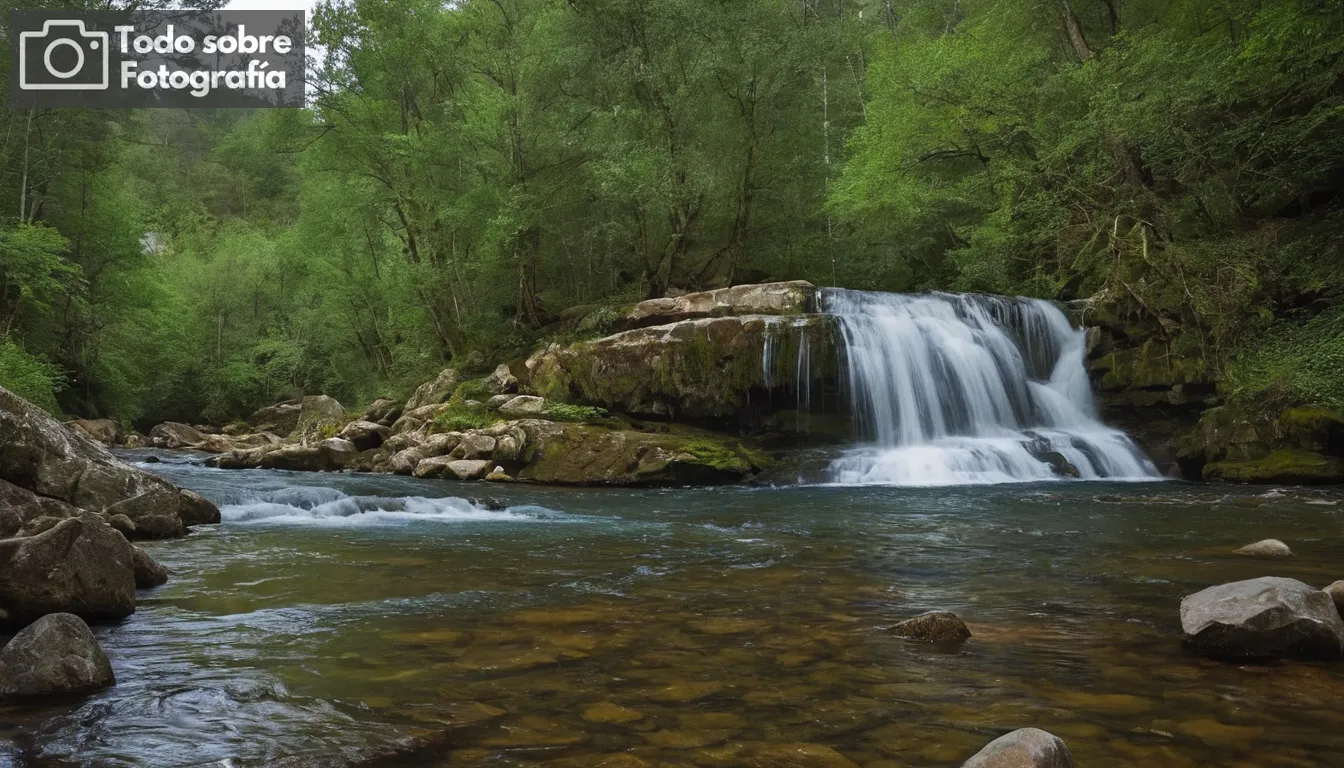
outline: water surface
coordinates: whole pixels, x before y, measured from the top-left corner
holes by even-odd
[[[119,685],[95,696],[39,711],[0,708],[0,763],[124,766],[263,766],[301,756],[317,765],[374,755],[412,739],[416,765],[820,765],[955,766],[1001,732],[1033,724],[1065,737],[1080,766],[1333,766],[1344,752],[1344,665],[1297,663],[1234,667],[1194,657],[1179,645],[1178,603],[1182,596],[1214,583],[1274,573],[1322,585],[1344,576],[1344,494],[1328,490],[1245,490],[1166,483],[1051,483],[953,488],[816,487],[645,491],[544,489],[364,476],[214,470],[166,462],[146,466],[224,505],[225,524],[145,547],[174,573],[168,585],[143,593],[135,616],[96,631],[114,663]],[[969,622],[975,637],[955,654],[913,645],[890,635],[891,624],[931,608],[955,611]],[[1289,561],[1231,557],[1231,548],[1269,536],[1283,538],[1298,554]],[[488,492],[503,509],[471,502]]]

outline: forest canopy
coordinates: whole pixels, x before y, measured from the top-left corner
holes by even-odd
[[[0,157],[0,384],[67,415],[224,421],[294,394],[326,392],[351,405],[405,392],[447,364],[477,369],[557,335],[603,332],[610,307],[671,293],[774,278],[889,291],[964,290],[1120,302],[1167,330],[1175,347],[1224,373],[1230,393],[1250,398],[1269,390],[1292,402],[1344,407],[1344,312],[1339,307],[1344,247],[1344,3],[1331,0],[461,0],[363,0],[322,3],[308,20],[323,57],[310,66],[311,107],[302,111],[4,109]]]

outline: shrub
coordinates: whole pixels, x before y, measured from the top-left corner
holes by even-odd
[[[66,387],[65,375],[60,367],[27,353],[22,347],[10,340],[0,343],[0,385],[52,413],[60,411],[55,395]]]
[[[542,413],[544,417],[554,421],[583,423],[601,420],[607,418],[609,414],[606,410],[599,407],[578,405],[556,402],[549,402]]]

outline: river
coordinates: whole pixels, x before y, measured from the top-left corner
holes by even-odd
[[[85,699],[40,710],[0,709],[0,765],[225,766],[316,765],[383,754],[396,744],[420,745],[405,764],[708,765],[846,765],[955,766],[1001,732],[1032,724],[1062,736],[1082,766],[1331,766],[1344,754],[1344,668],[1337,664],[1224,665],[1189,654],[1179,643],[1179,598],[1213,583],[1273,574],[1322,585],[1341,577],[1344,493],[1331,490],[1252,490],[1173,483],[1052,482],[943,488],[839,487],[601,490],[469,485],[397,477],[212,470],[189,463],[189,454],[161,453],[165,461],[141,465],[220,503],[225,523],[145,547],[174,574],[168,585],[143,593],[134,616],[95,631],[112,660],[119,684]],[[890,635],[891,624],[929,609],[950,609],[966,619],[975,636],[957,653],[914,645]],[[1298,556],[1277,562],[1231,556],[1232,548],[1270,535],[1288,541]]]

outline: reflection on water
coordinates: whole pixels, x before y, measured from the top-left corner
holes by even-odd
[[[97,631],[114,662],[119,684],[100,695],[37,713],[0,709],[0,741],[13,734],[12,752],[88,765],[271,765],[284,756],[355,760],[404,744],[421,745],[410,764],[708,765],[954,766],[1005,730],[1034,724],[1064,736],[1081,766],[1329,766],[1344,753],[1344,665],[1296,663],[1237,667],[1196,658],[1179,647],[1179,597],[1213,583],[1274,573],[1322,585],[1344,575],[1344,494],[1325,491],[1258,492],[1184,486],[1068,484],[954,489],[815,488],[666,491],[583,491],[474,486],[400,478],[215,471],[164,464],[153,468],[226,504],[224,526],[148,547],[175,575],[126,622]],[[959,654],[940,653],[898,640],[885,630],[898,620],[937,607],[966,618],[975,635]],[[1286,539],[1299,555],[1284,562],[1232,557],[1231,548],[1268,536]],[[468,499],[471,492],[492,493],[507,509]]]

